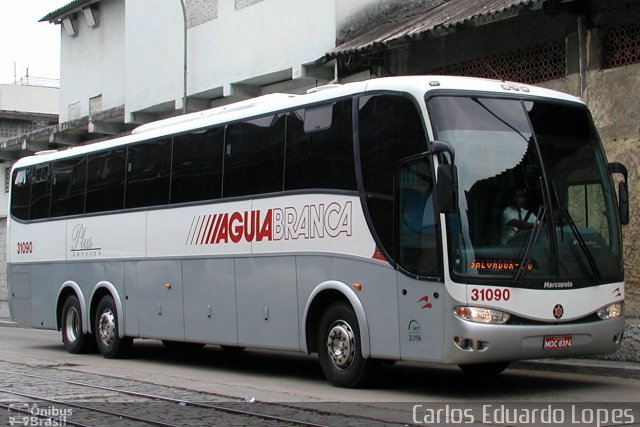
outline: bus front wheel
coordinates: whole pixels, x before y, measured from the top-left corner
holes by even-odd
[[[360,333],[357,317],[349,304],[338,302],[329,306],[323,314],[319,322],[318,341],[317,345],[319,362],[325,376],[334,386],[351,388],[363,385],[366,378],[370,361],[362,357]]]
[[[106,358],[112,359],[122,357],[129,351],[132,341],[131,337],[120,337],[119,332],[118,315],[115,303],[111,295],[105,295],[100,301],[97,307],[95,321],[95,330],[96,340],[100,353]]]
[[[80,303],[78,299],[75,295],[69,295],[65,301],[62,310],[62,319],[61,326],[62,340],[65,348],[69,353],[78,354],[95,351],[95,341],[91,335],[83,333],[82,313]]]

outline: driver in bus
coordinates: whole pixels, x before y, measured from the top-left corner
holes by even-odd
[[[501,218],[502,244],[507,244],[510,239],[514,237],[517,232],[524,230],[532,229],[537,220],[535,214],[525,208],[527,197],[526,189],[522,187],[518,187],[513,190],[510,204],[503,210]]]

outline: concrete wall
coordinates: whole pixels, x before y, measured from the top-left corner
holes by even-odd
[[[302,76],[301,66],[316,60],[335,45],[335,3],[324,0],[265,0],[257,2],[242,2],[222,1],[207,3],[187,1],[188,29],[188,94],[208,98],[235,95],[238,88],[232,84],[263,84]],[[139,0],[126,2],[126,121],[133,121],[131,113],[139,111],[154,112],[154,107],[161,108],[162,104],[175,103],[175,109],[181,108],[183,92],[183,20],[179,2],[172,0]]]
[[[0,85],[0,110],[9,111],[37,113],[52,114],[58,114],[59,104],[59,89],[55,88],[34,86],[8,85]]]
[[[586,100],[590,108],[604,144],[609,161],[618,161],[626,165],[629,173],[630,205],[630,224],[623,228],[625,265],[626,295],[626,306],[625,313],[634,317],[640,316],[640,152],[640,120],[637,115],[640,93],[640,63],[623,67],[588,73]]]
[[[60,123],[89,115],[90,99],[101,95],[101,109],[105,110],[123,105],[125,100],[125,62],[124,45],[125,29],[124,24],[125,2],[121,0],[104,0],[99,3],[97,15],[98,25],[90,28],[82,12],[73,21],[76,34],[69,36],[61,25],[60,114]],[[152,12],[156,13],[156,8],[149,8]]]
[[[627,167],[629,174],[630,224],[623,227],[626,295],[625,296],[625,316],[637,318],[640,314],[640,241],[640,150],[640,121],[635,113],[638,107],[637,99],[640,94],[640,63],[617,68],[587,72],[587,88],[584,99],[591,111],[606,152],[609,162],[617,161],[622,163]],[[539,85],[580,96],[580,80],[578,75],[574,74],[564,79],[544,83]]]

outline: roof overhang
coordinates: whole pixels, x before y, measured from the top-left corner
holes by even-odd
[[[47,21],[51,23],[60,24],[62,20],[71,16],[76,13],[81,11],[89,7],[94,4],[98,3],[102,0],[74,0],[66,5],[48,14],[39,20],[39,22],[43,22]]]
[[[543,5],[547,0],[458,0],[454,1],[443,1],[438,4],[430,3],[426,6],[409,10],[402,14],[394,16],[391,20],[386,16],[382,17],[382,21],[372,30],[341,44],[330,51],[324,57],[325,61],[346,55],[373,53],[380,50],[391,48],[416,41],[428,36],[441,36],[456,30],[463,26],[478,26],[513,17],[525,12],[542,9]]]

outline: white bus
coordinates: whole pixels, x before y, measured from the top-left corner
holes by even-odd
[[[130,136],[21,159],[13,167],[8,226],[8,274],[12,318],[23,325],[60,331],[66,349],[74,354],[95,347],[108,359],[123,356],[135,338],[153,338],[174,345],[180,342],[315,353],[329,382],[346,388],[361,385],[376,362],[405,360],[457,364],[471,374],[501,373],[511,360],[614,352],[622,338],[624,290],[620,224],[628,221],[626,171],[621,164],[608,164],[587,108],[578,98],[533,86],[472,78],[416,76],[379,79],[343,85],[300,96],[277,94],[141,126]],[[616,198],[612,173],[625,175]],[[519,209],[524,218],[516,219],[512,209]]]

